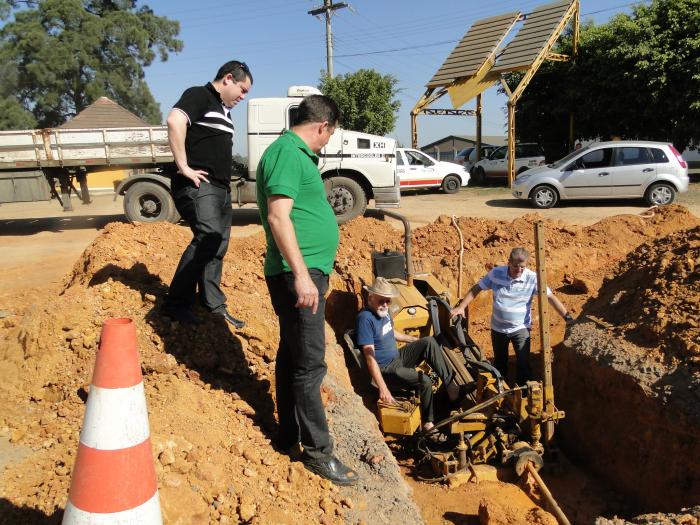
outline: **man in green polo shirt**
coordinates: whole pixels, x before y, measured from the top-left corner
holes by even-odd
[[[325,320],[325,296],[339,241],[338,223],[328,202],[318,167],[318,154],[328,142],[339,120],[339,111],[333,100],[321,95],[310,95],[303,100],[298,109],[296,124],[268,147],[261,158],[257,171],[257,200],[267,242],[264,270],[272,304],[279,319],[280,341],[276,359],[276,395],[280,432],[276,443],[280,449],[289,450],[300,442],[303,448],[302,459],[307,469],[339,485],[352,485],[358,480],[358,474],[335,457],[320,392],[321,383],[326,372],[324,324]]]

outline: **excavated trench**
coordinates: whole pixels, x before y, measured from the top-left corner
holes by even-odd
[[[700,404],[700,311],[700,233],[697,218],[679,222],[678,209],[639,217],[619,217],[576,231],[562,225],[547,223],[549,283],[580,319],[566,334],[558,319],[554,320],[553,344],[557,344],[554,371],[557,404],[568,416],[558,427],[558,443],[574,464],[564,461],[543,473],[574,523],[591,523],[598,514],[635,516],[647,512],[676,512],[700,503]],[[458,222],[465,233],[466,288],[513,244],[532,245],[527,239],[534,217],[504,225],[463,218]],[[456,234],[445,217],[415,232],[413,241],[417,255],[426,259],[433,272],[456,289]],[[340,292],[328,318],[339,336],[350,325],[346,317],[332,313],[358,310],[361,286],[371,280],[367,255],[339,261]],[[481,301],[472,310],[472,335],[488,353],[488,301]],[[397,248],[401,240],[370,230],[352,241],[354,255],[364,241],[370,249]],[[571,494],[581,473],[588,479],[584,484],[588,497]],[[357,378],[358,391],[373,398],[364,378]],[[533,356],[534,370],[541,370],[540,356]],[[424,485],[413,483],[416,494],[426,490]],[[697,507],[679,518],[699,515]],[[431,516],[423,499],[421,506],[427,519]],[[511,511],[510,520],[523,518]],[[539,345],[535,328],[533,348]],[[577,472],[561,475],[566,468]],[[413,471],[407,467],[404,472],[410,477]],[[531,514],[524,522],[535,521]]]
[[[399,465],[379,433],[376,421],[352,386],[340,342],[343,331],[354,324],[362,285],[371,280],[371,251],[402,248],[401,233],[387,222],[362,217],[344,226],[327,309],[327,359],[330,370],[322,390],[338,454],[361,471],[360,487],[337,489],[272,448],[274,433],[274,362],[278,330],[262,276],[263,236],[232,240],[222,280],[233,310],[249,324],[239,333],[210,318],[197,333],[159,317],[158,309],[189,232],[175,225],[112,225],[82,254],[60,294],[23,299],[2,307],[16,314],[2,321],[0,360],[0,434],[26,453],[0,473],[0,523],[59,523],[70,483],[70,475],[102,319],[124,315],[136,320],[161,500],[166,523],[444,523],[552,523],[552,518],[514,485],[490,481],[452,491],[412,480],[410,459],[402,458]],[[592,523],[597,516],[634,515],[648,511],[676,511],[698,503],[697,331],[698,317],[696,292],[699,261],[697,234],[699,220],[677,205],[643,216],[617,216],[585,228],[545,220],[549,283],[580,321],[567,334],[561,319],[551,319],[552,343],[557,345],[554,373],[558,403],[568,414],[558,429],[562,447],[579,467],[561,464],[575,474],[547,474],[547,482],[574,523]],[[542,218],[534,214],[509,222],[460,217],[457,221],[464,235],[463,290],[505,257],[513,245],[533,246],[533,222]],[[413,232],[415,254],[457,297],[459,237],[447,216]],[[489,355],[489,298],[482,295],[471,307],[470,334]],[[627,254],[639,250],[663,269],[645,268],[661,295],[633,280],[626,270],[643,263]],[[630,317],[606,318],[606,313],[623,311]],[[681,324],[672,322],[683,307],[687,311]],[[534,329],[533,348],[538,348],[539,334]]]
[[[555,382],[559,403],[568,413],[567,424],[561,427],[561,439],[569,454],[585,464],[623,494],[636,512],[673,511],[698,504],[700,497],[700,316],[700,228],[695,227],[652,240],[634,250],[622,260],[605,280],[598,294],[583,306],[582,321],[570,330],[556,357]]]

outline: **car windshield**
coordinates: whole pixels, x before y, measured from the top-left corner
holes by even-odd
[[[456,158],[461,158],[463,159],[468,158],[471,153],[474,149],[475,148],[471,147],[462,150],[457,153]]]
[[[549,167],[554,168],[558,168],[567,164],[573,158],[587,151],[590,148],[587,146],[573,151],[561,159],[549,165]]]

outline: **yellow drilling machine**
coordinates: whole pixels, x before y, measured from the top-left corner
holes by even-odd
[[[466,330],[467,320],[460,318],[450,319],[451,300],[447,287],[434,276],[420,268],[421,264],[415,264],[411,254],[411,234],[409,222],[401,215],[383,210],[381,214],[400,220],[404,226],[404,252],[373,252],[372,257],[374,277],[383,276],[398,288],[400,295],[392,303],[390,310],[395,329],[417,337],[432,336],[437,338],[463,392],[468,392],[457,409],[450,412],[428,432],[439,431],[452,436],[448,450],[433,450],[428,446],[427,433],[422,430],[419,403],[410,396],[391,406],[378,403],[378,417],[384,434],[415,437],[416,446],[431,461],[437,479],[447,480],[454,477],[476,478],[473,466],[482,463],[511,464],[519,476],[526,471],[536,472],[542,466],[545,447],[552,436],[554,423],[565,415],[554,406],[550,367],[544,381],[529,381],[526,385],[510,387],[496,368],[487,361]],[[353,334],[350,330],[345,337],[346,343],[360,367],[365,367],[364,357],[353,341]],[[427,364],[418,366],[433,378],[436,390],[441,386]]]

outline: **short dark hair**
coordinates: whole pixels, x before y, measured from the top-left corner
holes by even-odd
[[[296,125],[300,125],[308,123],[328,122],[329,126],[336,126],[340,120],[340,111],[336,103],[329,97],[322,95],[309,95],[304,98],[299,106],[296,118]]]
[[[248,65],[244,62],[234,60],[227,62],[219,68],[214,80],[216,81],[220,80],[230,73],[235,81],[244,81],[247,76],[250,80],[251,85],[253,82],[253,78]]]

